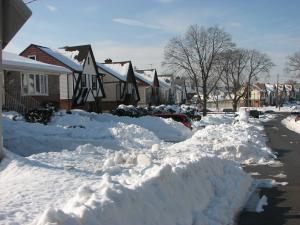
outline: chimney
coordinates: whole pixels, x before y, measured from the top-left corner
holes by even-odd
[[[105,60],[105,64],[112,64],[112,59],[109,58]]]

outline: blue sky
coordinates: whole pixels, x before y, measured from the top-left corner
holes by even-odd
[[[272,71],[274,77],[278,72],[282,78],[291,76],[283,72],[287,56],[300,49],[300,16],[299,12],[300,1],[296,0],[285,1],[281,0],[221,0],[217,1],[209,0],[114,0],[38,0],[28,5],[32,9],[33,15],[5,50],[18,53],[31,43],[33,43],[55,48],[67,45],[91,44],[98,62],[108,58],[115,60],[131,60],[139,68],[157,67],[162,72],[160,65],[163,58],[163,49],[169,39],[184,33],[189,25],[196,24],[207,26],[217,25],[231,34],[233,39],[239,47],[254,48],[269,54],[276,65]]]

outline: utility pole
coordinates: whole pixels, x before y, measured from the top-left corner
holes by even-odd
[[[277,78],[276,91],[276,108],[278,108],[279,104],[279,74],[277,74]]]

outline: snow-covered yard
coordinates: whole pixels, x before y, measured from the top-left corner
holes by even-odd
[[[200,123],[193,125],[198,128],[193,132],[182,125],[173,121],[154,117],[133,118],[112,116],[108,114],[98,115],[75,110],[72,114],[60,114],[48,125],[26,123],[22,120],[13,121],[13,113],[5,113],[3,121],[4,129],[4,144],[9,150],[6,158],[0,163],[0,224],[119,224],[207,224],[212,225],[233,223],[234,217],[247,200],[253,179],[241,169],[240,164],[258,163],[263,164],[272,162],[275,157],[266,146],[262,127],[257,121],[245,122],[234,122],[234,117],[229,115],[216,115],[206,118]],[[26,156],[22,157],[14,153]]]

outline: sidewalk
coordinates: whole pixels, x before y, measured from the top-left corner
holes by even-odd
[[[264,207],[265,211],[261,213],[242,212],[237,223],[239,225],[300,225],[300,135],[287,129],[281,124],[281,120],[287,116],[286,114],[280,114],[275,120],[267,122],[264,125],[266,134],[269,140],[269,145],[274,151],[278,153],[278,159],[284,164],[280,167],[262,166],[250,166],[243,168],[248,172],[257,172],[261,175],[255,176],[255,178],[262,179],[273,179],[279,182],[288,182],[288,185],[275,187],[270,189],[262,189],[261,196],[266,195],[268,199],[268,206]],[[285,178],[273,177],[281,173],[288,176]]]

